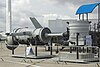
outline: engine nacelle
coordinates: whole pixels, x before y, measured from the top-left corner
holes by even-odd
[[[28,46],[29,42],[30,38],[31,40],[30,36],[26,35],[22,35],[24,36],[16,36],[17,41],[21,44],[27,44]]]
[[[30,31],[18,31],[14,33],[12,33],[8,35],[7,36],[6,40],[7,48],[11,50],[17,48],[18,46],[18,44],[22,44],[31,45],[29,44],[36,45],[43,45],[47,43],[51,40],[51,38],[55,37],[59,37],[63,38],[64,37],[69,37],[69,36],[68,32],[62,33],[51,33],[51,30],[49,28],[45,27],[46,28],[39,28],[32,31],[34,32]],[[69,38],[66,39],[68,40]]]
[[[50,39],[50,37],[46,37],[46,34],[52,33],[51,32],[49,28],[39,28],[34,30],[32,35],[34,39],[36,36],[39,36],[39,40],[44,43],[48,43]]]
[[[13,50],[18,47],[19,44],[18,43],[15,37],[16,36],[7,36],[5,43],[6,41],[6,47],[11,50]]]

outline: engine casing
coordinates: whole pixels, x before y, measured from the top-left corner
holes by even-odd
[[[6,41],[6,47],[11,50],[13,50],[18,47],[19,44],[18,43],[16,39],[16,37],[12,36],[7,36],[5,43]]]

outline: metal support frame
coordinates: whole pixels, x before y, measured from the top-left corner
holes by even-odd
[[[82,14],[82,19],[84,22],[84,14]]]
[[[13,48],[12,51],[13,56],[15,52]]]
[[[79,14],[79,21],[81,18],[81,14]]]
[[[87,53],[89,53],[89,47],[87,47]]]
[[[26,52],[26,48],[27,48],[24,44],[25,48],[25,60],[27,57]]]
[[[57,48],[56,53],[59,53],[59,49],[57,44]]]
[[[89,30],[92,31],[91,21],[89,21]]]
[[[52,55],[52,41],[53,39],[51,37],[50,46],[50,55]]]
[[[96,33],[96,23],[94,23],[94,30]]]
[[[78,41],[79,33],[76,33],[76,45],[78,46]],[[79,59],[79,54],[78,47],[77,47],[76,51],[77,59]]]
[[[72,53],[72,47],[70,47],[70,53]]]
[[[57,47],[56,53],[59,53],[58,44],[56,45]],[[57,38],[57,42],[58,42],[58,38],[56,37]]]
[[[85,50],[83,46],[83,53],[85,53]]]
[[[50,46],[48,46],[48,51],[50,51]]]
[[[86,13],[86,19],[88,22],[88,13]]]
[[[37,56],[37,36],[35,39],[35,56]]]
[[[37,46],[35,46],[35,56],[37,56]]]

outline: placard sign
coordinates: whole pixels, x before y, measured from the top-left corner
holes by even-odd
[[[29,46],[29,47],[26,48],[26,55],[30,55],[34,54],[32,49],[33,48]]]

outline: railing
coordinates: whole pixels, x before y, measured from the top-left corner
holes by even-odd
[[[99,47],[96,46],[61,46],[66,48],[69,49],[69,51],[59,51],[59,55],[58,56],[59,56],[59,62],[61,60],[63,61],[64,60],[65,61],[66,60],[67,61],[68,59],[72,57],[73,58],[74,57],[74,59],[71,60],[80,60],[80,56],[82,56],[84,59],[87,59],[87,60],[90,59],[90,60],[94,60],[96,58],[96,60],[98,59],[99,60]],[[86,56],[84,57],[82,55],[87,55],[87,57]],[[95,57],[93,59],[91,57]],[[68,55],[68,54],[70,54]],[[75,55],[73,56],[73,55]],[[70,56],[69,56],[70,55]],[[86,57],[86,58],[85,57]]]

